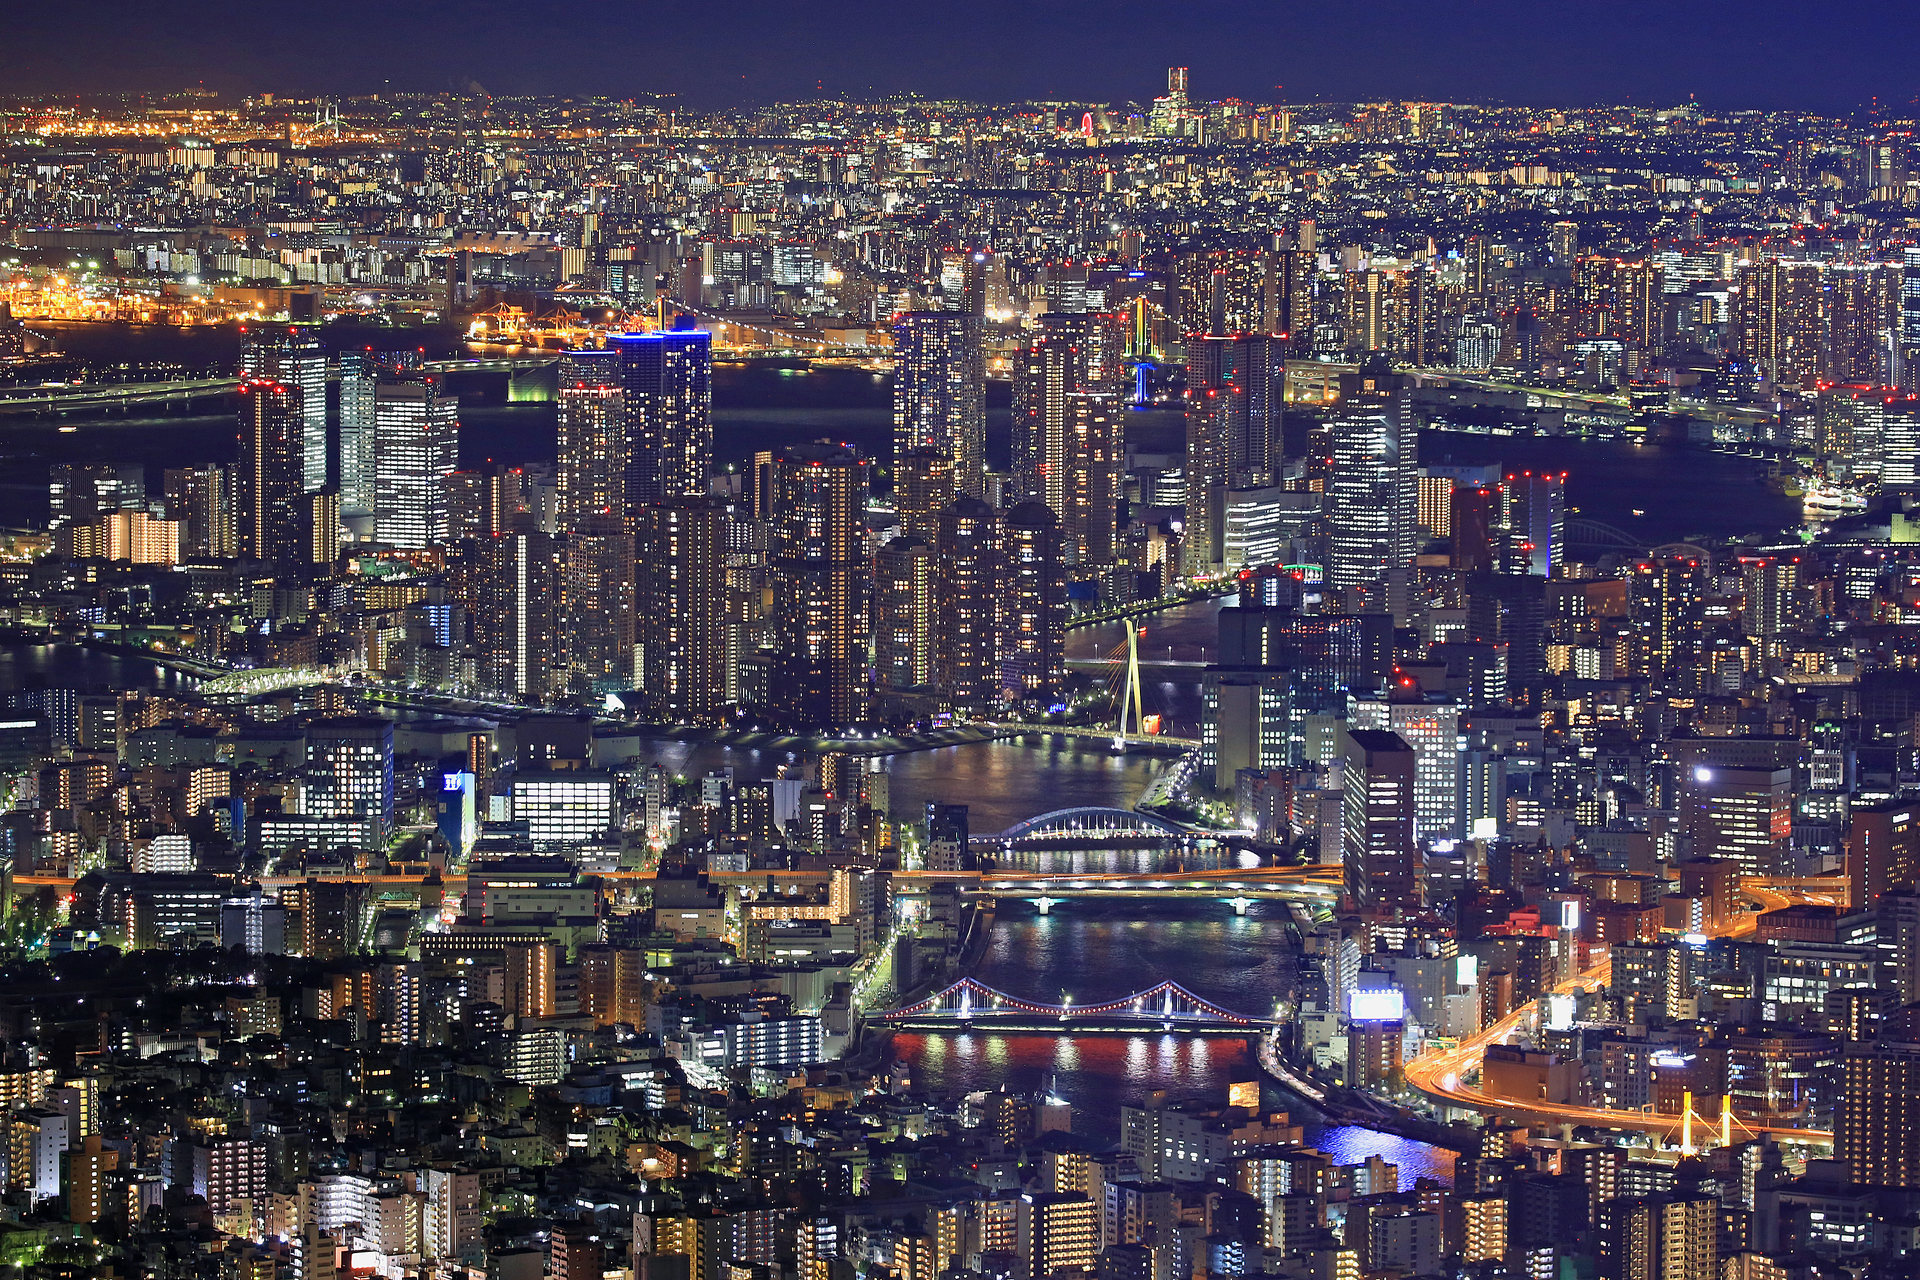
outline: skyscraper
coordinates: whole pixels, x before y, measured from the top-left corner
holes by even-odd
[[[163,480],[167,518],[179,522],[182,528],[182,553],[189,557],[232,559],[237,553],[233,484],[235,475],[230,468],[210,465],[203,467],[166,469]]]
[[[607,518],[622,522],[626,517],[626,438],[618,352],[611,350],[566,351],[561,357],[557,395],[557,481],[559,526],[565,530],[584,530],[594,521]]]
[[[774,604],[775,672],[771,711],[780,722],[792,728],[837,727],[856,723],[867,715],[870,583],[864,517],[869,485],[868,462],[852,449],[829,444],[807,444],[784,449],[778,460],[776,511],[770,560]]]
[[[903,453],[896,452],[893,465],[894,496],[897,524],[901,534],[931,541],[937,537],[939,515],[956,496],[955,466],[951,457],[932,449],[913,449]]]
[[[1059,517],[1065,514],[1072,437],[1068,397],[1075,393],[1117,391],[1123,378],[1124,336],[1116,319],[1103,314],[1054,311],[1043,314],[1025,342],[1015,369],[1012,442],[1015,485],[1021,497],[1040,497]]]
[[[1189,388],[1207,392],[1211,419],[1221,438],[1219,446],[1231,487],[1253,487],[1270,482],[1282,456],[1286,341],[1274,335],[1237,333],[1225,336],[1190,334],[1187,340]]]
[[[894,447],[896,459],[913,450],[929,450],[953,460],[956,491],[978,497],[983,495],[985,370],[980,320],[969,311],[907,312],[895,317]]]
[[[1553,577],[1565,557],[1565,472],[1536,472],[1530,470],[1507,474],[1503,488],[1504,522],[1506,529],[1508,568],[1511,572]]]
[[[381,381],[375,392],[375,406],[378,431],[375,455],[376,536],[396,548],[415,550],[445,543],[450,535],[448,480],[458,465],[458,400],[446,393],[444,383],[435,375],[418,375]]]
[[[1410,566],[1418,550],[1416,508],[1418,493],[1417,429],[1409,399],[1399,385],[1399,378],[1377,364],[1341,378],[1343,402],[1331,422],[1333,458],[1329,479],[1330,577],[1334,585],[1346,591],[1380,581],[1389,571]]]
[[[636,547],[645,549],[635,564],[642,714],[662,722],[713,723],[728,700],[726,587],[728,510],[719,498],[685,497],[633,508]]]
[[[923,537],[908,534],[893,538],[876,553],[874,587],[874,667],[877,683],[894,692],[931,686],[934,676],[937,558],[934,544]]]
[[[1104,393],[1076,393],[1068,397],[1067,414],[1068,446],[1064,457],[1065,479],[1061,494],[1062,508],[1055,513],[1064,562],[1079,569],[1097,569],[1115,564],[1120,499],[1125,456],[1125,410],[1118,396]]]
[[[1000,612],[1004,594],[999,515],[981,500],[963,494],[941,514],[938,553],[936,678],[944,705],[966,714],[981,714],[998,701]]]
[[[244,330],[240,364],[241,376],[270,380],[299,390],[302,396],[299,447],[301,491],[310,492],[326,485],[328,477],[327,390],[327,363],[324,349],[314,328],[301,325],[257,325]]]
[[[376,392],[380,369],[370,351],[343,352],[339,360],[340,500],[343,516],[372,516],[377,510],[377,419]]]
[[[628,334],[612,338],[610,346],[617,356],[625,433],[626,500],[629,506],[705,494],[713,449],[710,334],[696,330],[677,330],[643,334]]]
[[[636,639],[634,539],[619,524],[603,517],[598,528],[571,532],[563,538],[562,639],[570,688],[610,693],[635,686],[634,655]]]
[[[520,528],[478,539],[474,622],[480,684],[486,688],[537,700],[545,700],[564,681],[565,667],[561,646],[560,617],[564,563],[561,547],[553,535]]]
[[[1394,911],[1399,908],[1414,909],[1420,905],[1423,886],[1415,837],[1416,756],[1412,747],[1390,730],[1343,729],[1341,733],[1342,783],[1342,856],[1346,892],[1360,910]]]
[[[1002,696],[1047,707],[1062,696],[1065,682],[1066,572],[1059,522],[1046,504],[1029,500],[1002,513],[1001,556],[1005,597],[1000,606],[1000,685]]]
[[[1881,1187],[1920,1188],[1920,1044],[1883,1042],[1849,1044],[1842,1057],[1835,1137],[1835,1157],[1845,1163],[1853,1182]]]
[[[241,383],[240,446],[234,481],[234,504],[238,554],[241,558],[289,564],[301,558],[303,545],[302,506],[302,392],[297,388],[263,378],[248,378]]]

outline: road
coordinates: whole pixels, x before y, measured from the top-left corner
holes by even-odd
[[[1515,1032],[1539,1016],[1539,1000],[1532,1001],[1451,1048],[1431,1049],[1402,1065],[1409,1085],[1450,1106],[1527,1119],[1659,1135],[1669,1134],[1681,1124],[1679,1116],[1609,1108],[1549,1105],[1486,1092],[1478,1078],[1488,1045],[1506,1044]],[[1839,900],[1837,891],[1818,891],[1807,887],[1817,881],[1771,881],[1749,878],[1741,887],[1765,912],[1798,903],[1831,904]],[[1779,1141],[1812,1145],[1832,1145],[1832,1132],[1753,1123],[1735,1114],[1734,1123],[1744,1133],[1767,1133]],[[1585,971],[1553,988],[1555,992],[1592,991],[1608,985],[1611,974],[1610,957],[1603,957]],[[1755,931],[1758,913],[1744,911],[1712,933],[1718,937],[1742,937]]]

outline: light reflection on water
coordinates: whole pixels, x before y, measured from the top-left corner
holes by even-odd
[[[912,1066],[916,1086],[946,1097],[1002,1087],[1024,1094],[1049,1089],[1072,1105],[1076,1129],[1099,1140],[1116,1137],[1119,1106],[1155,1090],[1221,1104],[1230,1083],[1259,1081],[1268,1108],[1295,1110],[1310,1142],[1342,1164],[1359,1163],[1375,1153],[1399,1166],[1403,1187],[1424,1176],[1450,1181],[1453,1153],[1371,1130],[1321,1124],[1264,1078],[1249,1040],[1164,1033],[1064,1036],[974,1033],[955,1035],[896,1033],[892,1052]],[[1023,906],[1002,904],[974,977],[1014,996],[1056,1004],[1066,992],[1079,1004],[1109,1000],[1172,978],[1202,997],[1251,1016],[1265,1016],[1292,982],[1294,951],[1286,932],[1284,907],[1256,903],[1242,919],[1220,903],[1154,904],[1150,909],[1076,902],[1055,907],[1046,918]]]

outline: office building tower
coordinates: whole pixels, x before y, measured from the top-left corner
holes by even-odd
[[[1509,572],[1554,577],[1565,556],[1565,472],[1528,472],[1508,473],[1503,486],[1503,511]]]
[[[1418,435],[1409,400],[1397,377],[1376,365],[1342,378],[1342,403],[1331,421],[1332,461],[1328,482],[1329,576],[1333,585],[1347,591],[1380,581],[1388,572],[1410,566],[1417,552]]]
[[[181,552],[188,558],[233,559],[237,553],[233,485],[234,475],[231,469],[215,465],[202,467],[167,469],[164,476],[164,496],[167,518],[181,525]]]
[[[1342,787],[1342,856],[1346,894],[1360,910],[1390,913],[1418,908],[1424,887],[1415,835],[1416,753],[1395,733],[1383,730],[1343,729],[1341,733]]]
[[[718,498],[686,497],[629,508],[633,523],[640,679],[637,685],[646,717],[664,723],[714,723],[728,702],[727,535],[731,521],[724,502]]]
[[[677,330],[643,334],[628,334],[612,338],[610,345],[617,357],[625,434],[625,497],[628,507],[705,494],[713,453],[710,334],[696,330]]]
[[[626,519],[626,430],[617,351],[583,350],[563,353],[558,374],[556,483],[559,527],[564,531],[583,530],[609,518],[617,522]]]
[[[1790,869],[1793,788],[1791,768],[1735,768],[1698,762],[1682,773],[1679,803],[1682,830],[1695,856],[1736,862],[1745,875],[1776,875]]]
[[[905,312],[894,319],[894,450],[896,458],[914,450],[926,450],[953,460],[955,490],[977,498],[984,495],[985,371],[980,321],[971,311]]]
[[[602,527],[568,534],[563,540],[562,621],[562,644],[567,670],[566,686],[578,690],[604,693],[631,689],[637,684],[634,661],[636,633],[634,538],[610,517],[595,517]]]
[[[1057,512],[1064,561],[1078,569],[1096,569],[1115,564],[1122,476],[1125,460],[1125,407],[1118,396],[1100,393],[1076,393],[1068,397],[1067,412],[1068,447],[1065,457],[1066,481],[1061,490],[1061,507]]]
[[[302,513],[302,391],[277,382],[250,378],[241,383],[239,458],[235,466],[234,501],[237,552],[240,558],[275,563],[295,563],[303,558]]]
[[[936,637],[938,562],[935,544],[922,536],[898,535],[876,553],[874,585],[874,677],[883,688],[895,691],[925,688],[933,684]]]
[[[1000,606],[1000,684],[1002,697],[1047,709],[1063,696],[1065,683],[1066,569],[1059,523],[1046,504],[1031,499],[1003,512],[1000,550],[1004,597]]]
[[[376,394],[381,366],[370,351],[344,352],[339,359],[339,481],[340,501],[343,517],[362,517],[377,513],[377,452],[378,424]]]
[[[565,564],[559,541],[553,535],[520,528],[479,539],[472,615],[475,634],[478,679],[484,688],[542,701],[558,689],[565,675],[559,627]]]
[[[937,538],[939,515],[957,496],[954,460],[949,456],[932,449],[914,449],[895,454],[893,466],[893,487],[897,529],[902,535],[932,541]]]
[[[328,482],[327,359],[316,329],[306,325],[255,325],[244,328],[240,361],[241,379],[263,379],[299,390],[301,397],[297,453],[300,460],[300,490],[311,493]]]
[[[941,514],[938,550],[936,681],[945,705],[964,714],[982,714],[998,702],[1000,611],[1005,594],[998,513],[978,499],[962,495]]]
[[[866,548],[865,506],[869,489],[868,462],[852,449],[828,444],[809,444],[784,449],[778,460],[776,512],[769,558],[774,602],[775,676],[770,696],[773,715],[789,728],[842,727],[864,720],[867,711],[870,634],[870,563]]]
[[[1898,350],[1900,358],[1898,385],[1906,391],[1920,390],[1920,247],[1909,246],[1902,249],[1898,327]]]
[[[316,722],[307,729],[304,807],[308,816],[344,821],[350,833],[349,842],[362,849],[383,850],[394,825],[393,725],[383,720],[335,719]]]
[[[403,550],[421,550],[446,543],[451,535],[448,480],[458,465],[458,400],[447,394],[443,380],[433,375],[382,380],[376,388],[375,407],[378,429],[375,453],[375,526],[377,539]]]

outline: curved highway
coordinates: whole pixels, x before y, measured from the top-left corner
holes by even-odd
[[[1506,1044],[1515,1031],[1539,1016],[1537,998],[1451,1048],[1432,1049],[1406,1062],[1403,1069],[1409,1085],[1450,1106],[1515,1117],[1622,1131],[1667,1134],[1681,1123],[1680,1116],[1600,1107],[1541,1105],[1537,1101],[1487,1093],[1480,1076],[1486,1048],[1493,1044]],[[1842,899],[1843,889],[1833,880],[1824,881],[1835,888],[1820,892],[1808,887],[1821,881],[1748,878],[1741,889],[1766,911],[1800,903],[1830,905]],[[1832,1131],[1752,1123],[1735,1112],[1734,1123],[1744,1133],[1767,1133],[1779,1141],[1815,1145],[1832,1145]],[[1592,991],[1610,982],[1611,958],[1603,957],[1585,971],[1554,988],[1554,992]],[[1742,912],[1714,932],[1713,937],[1740,937],[1755,931],[1758,912]]]

